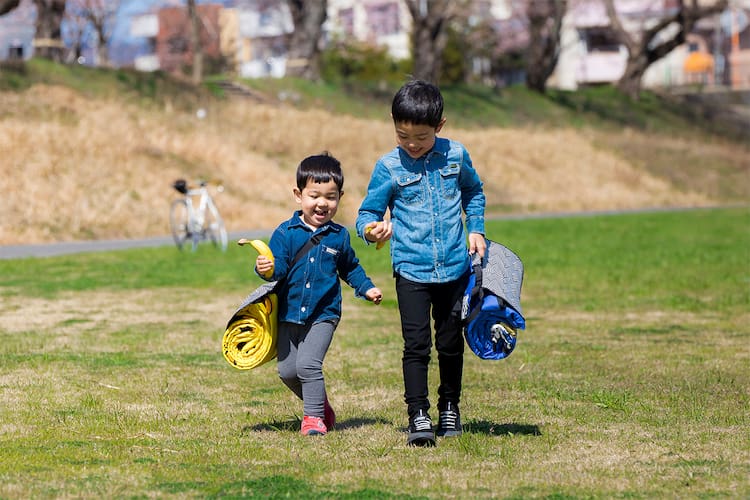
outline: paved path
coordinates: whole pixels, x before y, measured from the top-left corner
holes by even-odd
[[[48,257],[76,253],[118,250],[132,248],[165,246],[174,244],[171,236],[165,236],[134,240],[112,240],[82,241],[26,245],[0,245],[0,259],[15,259],[31,257]],[[692,210],[708,209],[717,207],[669,207],[667,208],[654,208],[563,213],[522,214],[493,217],[493,219],[521,219],[567,217],[579,217],[628,213]],[[228,236],[230,244],[243,237],[251,239],[270,237],[272,230],[249,230],[243,231],[230,232]],[[727,208],[740,205],[729,205],[722,208]]]
[[[111,240],[81,241],[26,245],[10,245],[0,246],[0,259],[15,259],[31,257],[47,257],[77,253],[94,252],[135,248],[166,246],[175,245],[171,236],[165,236],[134,240]],[[228,237],[230,244],[242,237],[253,239],[258,238],[266,238],[270,236],[270,231],[251,230],[239,232],[229,232]]]

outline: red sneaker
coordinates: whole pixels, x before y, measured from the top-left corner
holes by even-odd
[[[327,395],[324,404],[324,414],[323,421],[325,425],[328,430],[332,430],[335,426],[336,420],[336,415],[328,400]]]
[[[301,434],[309,436],[314,435],[325,435],[327,432],[327,428],[322,418],[313,416],[304,416],[301,427]]]

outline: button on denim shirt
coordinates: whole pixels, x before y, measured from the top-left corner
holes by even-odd
[[[484,219],[485,199],[482,182],[472,164],[468,151],[458,142],[438,137],[432,150],[419,159],[413,159],[399,147],[381,157],[376,164],[371,177],[366,196],[361,205],[356,223],[357,234],[364,239],[365,226],[371,222],[383,220],[386,208],[390,209],[393,231],[390,244],[394,272],[412,281],[423,283],[443,283],[458,279],[471,268],[461,211],[466,215],[466,231],[484,234]]]
[[[331,221],[314,231],[301,220],[302,211],[297,211],[289,220],[279,225],[272,235],[269,246],[274,256],[274,273],[267,281],[284,280],[277,292],[279,298],[278,311],[278,320],[298,324],[312,324],[328,320],[337,321],[341,315],[341,289],[339,276],[355,290],[355,296],[364,298],[367,291],[374,286],[359,262],[351,245],[349,232],[342,226]],[[318,233],[323,234],[321,241],[295,263],[291,270],[289,267],[296,254],[313,235]]]

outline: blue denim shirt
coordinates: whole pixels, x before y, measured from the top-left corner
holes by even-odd
[[[313,232],[301,219],[301,211],[297,211],[291,218],[277,227],[270,239],[269,246],[274,256],[274,274],[266,281],[285,280],[276,293],[279,299],[278,320],[298,324],[312,324],[328,320],[338,320],[341,316],[341,289],[339,276],[355,290],[355,296],[364,298],[366,291],[375,287],[360,264],[351,245],[349,232],[342,226],[331,221]],[[323,234],[322,241],[297,261],[290,270],[289,266],[296,254],[313,235],[319,233]]]
[[[466,231],[484,234],[484,219],[485,199],[482,182],[473,166],[468,152],[461,143],[438,137],[432,150],[419,159],[413,159],[399,147],[384,155],[377,161],[371,177],[366,196],[361,205],[356,223],[357,234],[364,239],[364,228],[370,222],[382,220],[386,209],[390,210],[393,229],[390,245],[393,268],[395,272],[412,281],[424,283],[442,283],[459,279],[470,267],[462,211],[466,217]]]

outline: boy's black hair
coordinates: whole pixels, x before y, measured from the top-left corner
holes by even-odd
[[[343,190],[344,178],[340,162],[326,151],[322,153],[305,158],[298,166],[296,175],[297,187],[301,191],[306,187],[309,180],[311,180],[315,183],[324,183],[333,180],[340,192]]]
[[[437,127],[442,119],[444,102],[440,90],[433,84],[419,80],[412,80],[402,86],[393,98],[391,114],[395,123],[410,123],[414,125],[428,125],[432,127]]]

